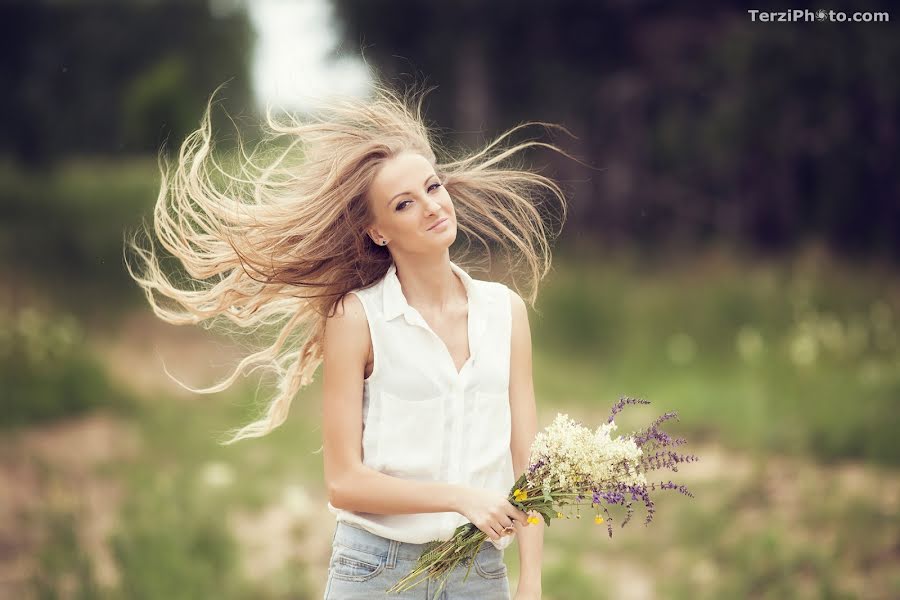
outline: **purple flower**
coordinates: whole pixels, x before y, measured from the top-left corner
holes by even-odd
[[[608,419],[607,423],[611,423],[614,419],[616,414],[622,410],[627,404],[650,404],[650,401],[631,397],[623,396],[613,407],[609,418]]]

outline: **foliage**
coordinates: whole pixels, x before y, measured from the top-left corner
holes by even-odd
[[[130,393],[120,389],[111,383],[104,368],[97,359],[85,350],[85,332],[71,315],[51,316],[29,307],[11,315],[0,313],[0,395],[0,404],[4,408],[0,417],[0,427],[11,427],[44,422],[84,413],[102,407],[127,412],[134,407]]]

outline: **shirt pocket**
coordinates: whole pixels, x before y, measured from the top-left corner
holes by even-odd
[[[511,414],[508,391],[498,392],[477,391],[474,396],[476,405],[469,413],[472,417],[469,426],[470,430],[467,434],[470,440],[470,472],[475,480],[501,468],[510,452],[511,432]]]
[[[441,464],[445,433],[445,393],[425,400],[417,399],[411,400],[381,391],[380,423],[377,455],[381,471],[387,474],[408,479],[433,480],[438,476],[438,469]]]

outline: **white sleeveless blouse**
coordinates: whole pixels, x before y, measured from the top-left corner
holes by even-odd
[[[471,354],[458,373],[445,342],[429,327],[420,313],[406,302],[393,263],[383,278],[368,287],[355,290],[365,309],[373,347],[374,361],[373,371],[363,384],[362,464],[391,476],[419,481],[437,481],[491,489],[508,494],[516,479],[512,466],[509,391],[511,336],[511,298],[509,288],[501,283],[474,279],[451,260],[451,268],[462,280],[468,297],[468,335]],[[337,509],[329,501],[328,508],[338,520],[353,523],[373,533],[402,542],[417,543],[450,539],[456,528],[468,520],[458,512],[417,513],[385,515]],[[502,551],[511,543],[514,532],[490,543]]]

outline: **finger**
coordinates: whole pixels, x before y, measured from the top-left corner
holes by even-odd
[[[526,520],[521,519],[520,515],[525,514],[522,511],[511,505],[510,506],[510,511],[503,515],[512,521],[520,520],[519,521],[523,522]]]
[[[517,519],[527,520],[527,514],[525,511],[514,505],[510,504],[511,511],[507,514],[514,515]]]
[[[525,516],[526,515],[525,511],[524,511],[517,506],[509,502],[509,510],[507,514],[512,516],[513,514],[517,518],[521,516]]]

